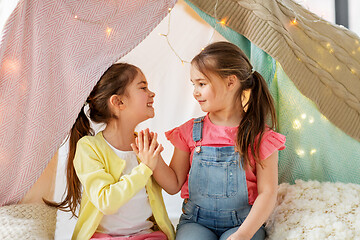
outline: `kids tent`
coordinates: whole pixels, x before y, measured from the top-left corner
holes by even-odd
[[[360,86],[359,82],[360,62],[360,45],[358,36],[344,28],[328,23],[290,0],[278,1],[179,1],[174,7],[175,1],[98,2],[94,1],[20,1],[4,28],[0,54],[0,125],[0,205],[18,204],[28,192],[28,203],[33,199],[30,190],[37,188],[34,184],[48,165],[49,170],[46,179],[55,171],[50,165],[57,166],[56,159],[49,161],[64,140],[87,96],[104,71],[115,61],[127,61],[138,65],[144,72],[157,95],[155,99],[156,117],[142,125],[160,133],[170,129],[193,117],[203,115],[192,99],[188,71],[188,61],[210,41],[225,40],[235,43],[247,53],[256,69],[266,78],[275,99],[279,121],[279,132],[287,136],[287,149],[281,152],[279,158],[279,181],[285,183],[294,183],[296,179],[352,183],[360,183],[358,176],[360,168],[360,120]],[[163,157],[169,161],[171,154],[171,145],[167,146]],[[66,159],[66,150],[59,152],[59,159]],[[177,214],[180,203],[178,199],[173,212]],[[172,204],[167,204],[170,216]],[[212,27],[216,30],[214,37]]]

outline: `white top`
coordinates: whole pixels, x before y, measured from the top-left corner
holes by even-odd
[[[119,209],[115,214],[109,215],[104,215],[98,227],[97,232],[105,233],[110,235],[121,236],[125,236],[134,235],[152,232],[151,228],[153,225],[153,223],[147,219],[152,216],[152,211],[148,200],[148,196],[145,187],[144,187],[128,202]],[[106,141],[116,154],[122,159],[126,161],[125,168],[121,176],[131,173],[132,169],[138,165],[136,154],[132,151],[121,151],[115,148]]]

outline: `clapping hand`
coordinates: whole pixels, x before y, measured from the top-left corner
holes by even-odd
[[[138,133],[138,137],[135,140],[135,144],[131,144],[131,146],[133,150],[136,154],[142,163],[143,163],[148,166],[151,170],[155,170],[160,154],[163,150],[164,149],[161,144],[158,144],[157,139],[157,133],[149,132],[149,129],[145,129],[143,132],[143,130]]]

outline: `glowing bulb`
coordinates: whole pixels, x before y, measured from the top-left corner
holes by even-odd
[[[310,155],[312,155],[316,153],[318,151],[315,149],[313,149],[310,151]]]
[[[334,51],[331,47],[329,50],[329,54],[330,52],[332,54]]]
[[[355,49],[354,51],[353,49],[352,54],[355,55],[356,53]]]
[[[351,73],[354,74],[356,73],[355,69],[351,68]]]
[[[168,8],[169,13],[172,9],[173,8]]]
[[[293,122],[293,128],[296,129],[300,129],[301,128],[301,124],[299,120],[297,119],[296,118]]]
[[[293,25],[297,25],[298,23],[296,19],[296,18],[292,20],[291,23]]]
[[[184,66],[184,62],[185,61],[181,60],[182,66]]]
[[[309,122],[311,125],[314,121],[314,118],[313,117],[309,117]]]
[[[302,149],[297,149],[296,152],[298,156],[303,157],[305,155],[305,151]]]
[[[330,42],[329,44],[328,42],[326,45],[327,48],[330,48],[331,46]]]
[[[79,17],[76,15],[73,17],[76,19]]]
[[[224,19],[222,19],[219,23],[223,26],[225,26],[226,22],[226,21],[225,17]]]
[[[301,115],[301,118],[304,119],[306,118],[306,114],[305,113]]]
[[[109,35],[111,32],[112,30],[113,29],[108,27],[106,30],[107,34]]]
[[[338,64],[335,69],[338,70],[340,70],[340,66]]]
[[[200,49],[203,51],[204,49],[205,48]]]
[[[13,60],[7,59],[4,61],[4,65],[2,66],[4,66],[6,71],[9,72],[16,73],[18,71],[19,67],[17,62]]]
[[[297,60],[301,62],[302,61],[298,56]]]

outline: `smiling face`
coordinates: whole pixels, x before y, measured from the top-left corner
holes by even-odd
[[[139,122],[141,122],[147,119],[154,117],[155,114],[153,106],[154,101],[155,93],[149,90],[147,81],[145,77],[142,72],[139,72],[135,78],[127,88],[125,93],[123,97],[123,101],[125,105],[126,114],[128,114],[134,118]]]
[[[192,64],[190,72],[191,82],[193,83],[194,87],[193,95],[200,105],[202,111],[207,112],[216,112],[222,110],[228,106],[229,98],[225,83],[221,78],[213,74],[208,74],[211,80],[203,74]]]

